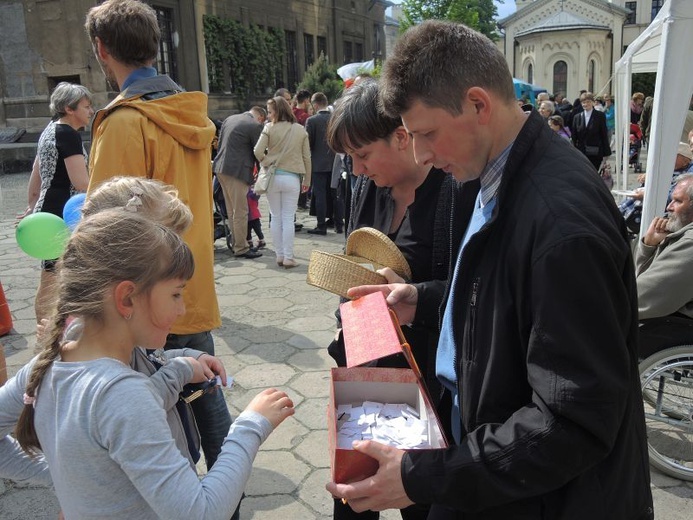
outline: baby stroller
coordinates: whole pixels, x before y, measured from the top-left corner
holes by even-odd
[[[213,192],[214,212],[213,217],[214,223],[213,240],[215,241],[225,236],[227,246],[229,250],[233,250],[233,239],[231,230],[228,224],[228,217],[222,188],[215,174],[213,177]]]
[[[643,135],[639,125],[631,123],[630,125],[629,146],[629,166],[634,166],[634,173],[642,173],[642,166],[639,160],[639,156],[642,145]]]

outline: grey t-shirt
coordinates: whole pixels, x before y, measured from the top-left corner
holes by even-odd
[[[115,359],[102,358],[86,362],[55,362],[45,375],[36,400],[35,425],[61,506],[67,519],[165,518],[173,520],[195,518],[228,520],[237,505],[250,474],[253,460],[260,445],[273,430],[269,420],[254,412],[242,412],[232,425],[222,447],[222,452],[210,471],[201,481],[176,446],[167,423],[162,401],[149,378]]]

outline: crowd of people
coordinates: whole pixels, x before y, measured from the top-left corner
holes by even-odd
[[[693,289],[682,283],[693,226],[693,176],[683,173],[675,180],[667,219],[656,218],[639,244],[634,264],[625,223],[610,192],[594,172],[611,152],[613,101],[584,91],[572,106],[560,96],[539,95],[535,111],[518,106],[505,57],[490,40],[463,25],[431,20],[406,31],[383,67],[381,79],[358,78],[331,107],[323,93],[277,91],[265,104],[225,118],[218,131],[216,156],[209,162],[215,131],[203,92],[187,92],[153,67],[161,34],[153,8],[137,0],[107,0],[89,10],[85,27],[105,76],[121,93],[92,118],[92,149],[87,159],[77,132],[93,115],[88,90],[61,83],[50,98],[54,119],[42,134],[29,188],[29,211],[60,212],[72,192],[87,191],[83,216],[60,259],[44,262],[36,310],[41,352],[0,389],[0,476],[53,484],[66,518],[239,518],[240,503],[258,446],[294,411],[290,396],[273,388],[260,392],[234,421],[220,392],[208,392],[188,405],[177,398],[185,385],[227,377],[210,332],[221,325],[214,283],[212,174],[221,186],[232,232],[234,257],[254,260],[265,245],[254,186],[260,168],[272,173],[266,192],[270,210],[270,233],[278,267],[294,268],[295,213],[310,200],[317,222],[310,235],[325,236],[331,221],[336,234],[371,226],[390,237],[412,269],[409,281],[384,268],[387,284],[350,288],[350,299],[381,291],[401,322],[451,443],[447,449],[403,451],[369,440],[352,446],[379,461],[378,473],[361,482],[326,484],[334,499],[334,518],[377,518],[380,510],[398,508],[405,520],[540,518],[653,519],[653,510],[638,363],[639,320],[649,320],[654,339],[674,321],[692,318]],[[345,365],[343,341],[339,333],[327,349],[338,365]],[[642,122],[648,104],[634,95],[632,109]],[[203,451],[209,473],[199,480],[194,468]]]
[[[266,108],[254,106],[247,112],[229,116],[220,124],[213,170],[223,190],[226,211],[232,224],[233,252],[236,257],[254,259],[262,256],[260,250],[267,244],[260,235],[258,245],[254,248],[250,235],[251,228],[258,229],[257,217],[249,219],[249,207],[242,198],[254,191],[254,184],[260,168],[272,168],[272,176],[266,191],[270,210],[270,227],[277,265],[289,269],[298,265],[294,257],[293,247],[295,232],[302,228],[294,222],[297,209],[310,210],[317,220],[316,228],[307,230],[309,234],[326,236],[328,227],[332,227],[338,235],[344,232],[344,180],[342,176],[342,159],[327,146],[326,132],[331,113],[327,97],[321,92],[298,91],[293,98],[287,89],[281,88],[267,101]],[[256,203],[258,194],[250,198]]]

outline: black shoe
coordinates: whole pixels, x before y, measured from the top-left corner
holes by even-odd
[[[335,227],[335,232],[338,234],[343,234],[344,230],[343,231],[343,226],[339,227]]]
[[[308,234],[321,235],[326,235],[327,233],[326,229],[318,227],[315,228],[311,229],[310,228],[307,232]]]
[[[302,230],[304,226],[301,224],[296,223],[294,224],[295,230],[295,232],[298,232]]]
[[[245,253],[240,255],[236,255],[236,258],[240,258],[255,259],[260,257],[264,255],[256,250],[249,250]]]
[[[328,228],[333,228],[335,224],[333,219],[327,219],[325,223],[325,226]]]

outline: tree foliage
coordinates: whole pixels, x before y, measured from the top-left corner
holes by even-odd
[[[495,18],[497,14],[497,8],[492,0],[404,0],[402,4],[403,18],[400,19],[400,31],[404,32],[408,28],[429,19],[449,20],[462,23],[484,34],[495,41],[498,37],[496,30]]]
[[[297,87],[297,91],[305,89],[312,93],[319,92],[323,92],[327,97],[329,102],[333,102],[340,94],[343,89],[344,84],[337,74],[337,67],[329,63],[327,57],[321,52],[317,60],[310,65],[306,71],[301,82]]]
[[[282,56],[284,56],[284,44],[283,33],[277,29],[262,30],[255,25],[245,26],[235,20],[225,19],[212,15],[206,15],[203,20],[206,58],[210,91],[215,92],[231,92],[245,99],[257,94],[264,94],[274,90],[278,78],[282,77]]]
[[[653,73],[637,73],[633,74],[632,79],[632,93],[638,92],[642,92],[646,96],[653,96],[654,94],[656,78],[656,73],[652,72]]]

